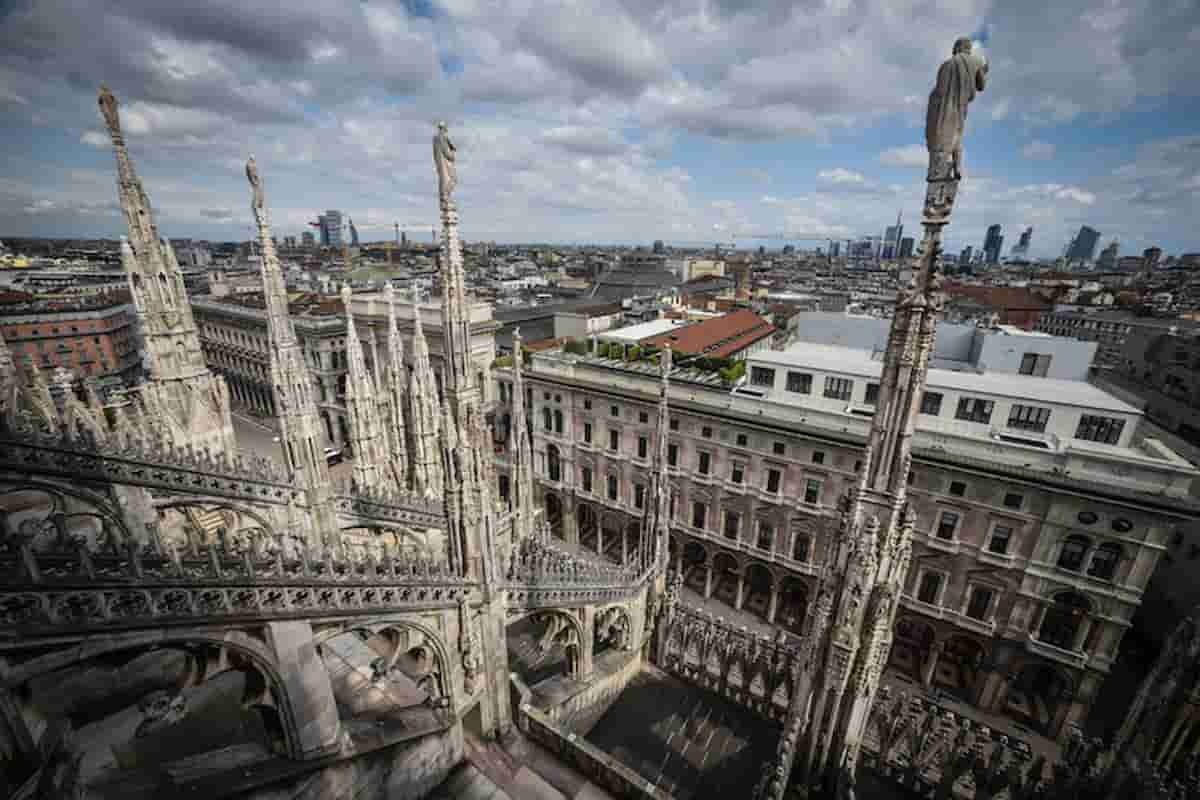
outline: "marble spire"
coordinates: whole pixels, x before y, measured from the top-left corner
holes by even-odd
[[[296,515],[304,524],[303,533],[310,548],[336,547],[337,526],[333,506],[332,489],[313,389],[314,383],[289,314],[286,287],[272,237],[263,187],[255,162],[252,156],[246,165],[246,174],[252,190],[252,206],[259,238],[264,296],[267,318],[272,396],[280,429],[280,438],[285,466],[304,492],[306,513]]]
[[[779,760],[766,792],[770,798],[783,798],[795,765],[798,780],[829,796],[840,796],[852,787],[868,719],[891,648],[894,620],[910,565],[914,517],[906,496],[911,460],[911,446],[933,346],[936,319],[942,304],[939,258],[942,230],[948,223],[960,177],[961,134],[951,140],[929,139],[930,159],[923,219],[922,261],[913,287],[899,294],[882,365],[878,405],[867,440],[859,482],[843,501],[837,531],[828,536],[815,600],[810,604],[799,670],[778,751]],[[936,86],[930,101],[931,117],[939,95]],[[938,87],[946,76],[939,71]]]
[[[428,345],[424,335],[418,291],[414,286],[413,298],[414,330],[412,344],[412,370],[409,394],[412,414],[411,420],[413,449],[411,466],[413,475],[413,488],[416,493],[436,497],[441,495],[443,488],[441,456],[439,452],[439,431],[441,427],[441,413],[437,383],[430,363]]]
[[[535,516],[533,497],[534,488],[532,458],[532,449],[526,415],[526,402],[523,378],[523,344],[518,327],[513,330],[513,355],[512,412],[510,433],[512,474],[511,490],[513,499],[513,506],[516,516],[513,531],[513,546],[534,534]]]
[[[462,253],[458,235],[458,213],[451,195],[457,183],[456,152],[443,122],[433,138],[433,155],[439,182],[439,205],[442,227],[441,265],[443,326],[444,382],[447,404],[452,410],[460,444],[454,452],[459,481],[446,476],[458,495],[459,519],[451,519],[449,492],[447,498],[447,534],[460,550],[460,563],[465,574],[479,580],[485,613],[481,615],[483,662],[486,666],[487,702],[483,715],[501,735],[511,726],[505,606],[494,496],[494,466],[491,444],[483,418],[481,391],[472,355],[470,313],[466,303]]]
[[[657,418],[654,464],[642,527],[643,567],[653,565],[657,571],[656,578],[657,592],[665,591],[665,577],[669,550],[671,487],[668,468],[669,426],[669,378],[672,367],[672,351],[668,345],[660,351],[659,359],[661,384]]]
[[[384,381],[384,393],[386,397],[388,452],[392,479],[400,490],[408,488],[409,477],[407,444],[407,433],[405,419],[407,369],[404,362],[403,343],[397,321],[394,288],[390,282],[384,287],[384,297],[388,307],[387,360],[386,374],[381,375]]]
[[[138,317],[143,341],[143,358],[150,379],[139,388],[144,403],[159,415],[176,446],[193,446],[230,452],[236,448],[232,425],[229,391],[222,377],[211,374],[205,362],[197,329],[179,265],[170,243],[160,237],[151,205],[129,155],[120,123],[117,100],[104,85],[98,93],[98,105],[109,133],[117,165],[118,196],[129,235],[121,240],[121,260]]]
[[[387,474],[387,455],[385,447],[385,438],[380,421],[374,381],[366,366],[363,351],[352,312],[352,293],[348,284],[344,284],[340,292],[346,318],[347,363],[348,367],[346,397],[353,454],[353,484],[357,489],[375,490],[384,487]]]

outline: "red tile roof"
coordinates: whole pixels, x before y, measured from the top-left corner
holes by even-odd
[[[744,309],[677,329],[668,333],[643,339],[642,343],[657,347],[671,346],[677,352],[691,354],[702,354],[714,357],[728,357],[773,334],[777,329],[761,317],[748,310]]]

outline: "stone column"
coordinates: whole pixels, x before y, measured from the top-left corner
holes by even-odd
[[[682,577],[684,573],[684,567],[685,567],[683,551],[683,547],[680,547],[676,556],[676,564],[675,571]]]
[[[929,654],[925,663],[923,664],[921,678],[923,686],[927,689],[931,687],[942,646],[940,642],[936,642],[931,645]]]
[[[704,562],[705,574],[705,582],[704,595],[705,599],[711,598],[712,590],[712,559],[710,555]]]
[[[579,680],[587,680],[594,672],[593,651],[595,636],[595,607],[586,605],[583,609],[582,632],[584,640],[580,644]]]
[[[1043,600],[1039,600],[1033,616],[1034,620],[1029,629],[1030,636],[1034,638],[1039,638],[1040,630],[1049,606],[1048,602]]]
[[[742,571],[739,571],[737,578],[737,588],[735,604],[735,607],[738,611],[742,609],[744,597],[744,576]]]
[[[572,492],[561,495],[562,505],[562,515],[563,537],[564,541],[574,546],[578,546],[579,542],[577,521],[576,514],[576,504],[573,491]]]
[[[599,512],[596,516],[596,543],[595,548],[598,555],[602,556],[604,551],[603,543],[604,523],[607,515]]]
[[[1093,624],[1093,617],[1087,614],[1081,622],[1077,629],[1072,648],[1074,652],[1083,652],[1085,646]]]
[[[289,704],[295,726],[295,745],[302,758],[315,758],[337,752],[341,743],[340,721],[327,669],[313,646],[313,630],[307,622],[267,622],[266,629],[269,643],[273,650],[284,696],[280,700]]]

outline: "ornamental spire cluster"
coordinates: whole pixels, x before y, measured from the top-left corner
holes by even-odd
[[[297,514],[308,547],[335,547],[336,526],[330,477],[321,437],[321,427],[314,396],[313,380],[289,315],[286,288],[271,233],[264,191],[255,160],[251,156],[245,168],[252,191],[252,209],[256,222],[260,246],[263,286],[267,318],[272,396],[280,429],[280,437],[285,466],[305,492],[305,513]]]
[[[352,311],[352,293],[349,285],[344,285],[341,293],[346,319],[346,337],[348,370],[346,392],[346,400],[350,422],[351,442],[354,458],[353,486],[361,490],[373,491],[384,488],[388,483],[388,456],[386,448],[387,440],[381,424],[379,404],[375,381],[367,369],[361,344]]]
[[[176,445],[232,451],[235,447],[228,389],[222,377],[214,375],[207,368],[181,271],[170,243],[160,237],[151,205],[129,155],[120,123],[118,102],[106,86],[99,87],[98,106],[109,133],[116,161],[119,200],[126,222],[128,237],[121,240],[121,260],[138,317],[143,341],[143,358],[149,379],[138,388],[143,403],[160,420]]]

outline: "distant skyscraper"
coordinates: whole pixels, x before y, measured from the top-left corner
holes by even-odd
[[[1101,269],[1106,270],[1110,270],[1115,269],[1119,253],[1119,240],[1113,239],[1102,251],[1097,262],[1097,266]]]
[[[839,257],[840,253],[840,241],[831,241],[829,245],[829,254],[831,258],[835,258]]]
[[[350,245],[354,247],[359,247],[359,238],[357,230],[351,218],[348,218],[348,224],[350,235]]]
[[[913,256],[915,241],[913,237],[904,237],[900,240],[899,253],[899,258],[902,259],[910,258]]]
[[[291,249],[296,247],[296,236],[284,236],[284,246]]]
[[[1095,258],[1096,248],[1100,238],[1100,232],[1090,227],[1084,225],[1068,246],[1066,257],[1068,261],[1090,261]]]
[[[1030,246],[1033,229],[1032,227],[1028,227],[1021,233],[1019,241],[1012,249],[1011,254],[1015,257],[1027,257]]]
[[[898,213],[897,220],[895,225],[886,227],[882,245],[882,258],[887,259],[895,258],[899,255],[900,244],[903,234],[903,226],[901,222],[901,214]]]
[[[656,254],[661,254],[665,252],[665,246],[663,240],[655,240],[653,243],[652,252]]]
[[[407,248],[407,239],[406,232],[401,231],[400,236],[400,243],[402,248]]]
[[[340,211],[334,210],[327,210],[325,214],[318,217],[319,226],[322,246],[329,247],[340,247],[342,243],[342,215]]]
[[[304,231],[301,235],[301,241],[303,248],[310,249],[315,246],[316,239],[313,233],[309,231]]]
[[[1001,225],[997,224],[992,224],[987,230],[983,249],[985,262],[989,264],[995,264],[999,263],[1000,256],[1003,240],[1001,233]]]
[[[969,246],[964,247],[960,254],[958,263],[961,265],[966,265],[971,263],[973,255],[973,246],[967,245]]]

